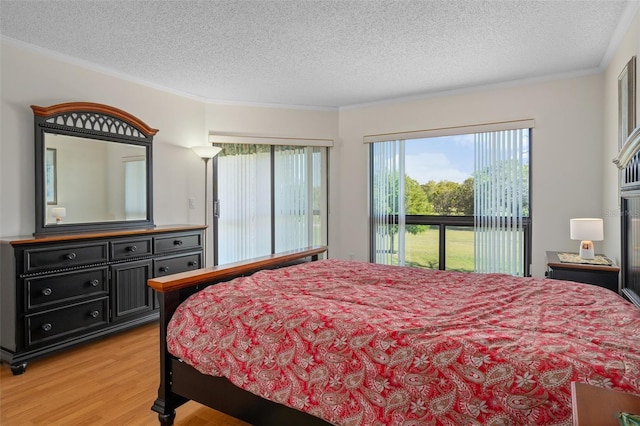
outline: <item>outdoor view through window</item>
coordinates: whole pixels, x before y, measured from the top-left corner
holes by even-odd
[[[405,150],[406,194],[406,215],[473,216],[474,203],[473,192],[474,148],[474,134],[407,140]],[[405,236],[406,264],[438,269],[439,225],[408,225]],[[446,264],[448,270],[474,271],[474,237],[473,226],[448,226],[446,232]]]
[[[529,216],[528,202],[529,192],[529,129],[511,131],[469,134],[373,143],[372,158],[372,197],[374,260],[379,263],[398,264],[428,268],[464,271],[485,270],[477,261],[487,249],[481,246],[487,233],[498,234],[499,244],[518,246],[519,256],[507,262],[523,264],[524,228],[513,219],[517,216]],[[490,217],[490,228],[477,225],[483,221],[481,216]],[[496,237],[492,235],[491,251],[496,244]]]

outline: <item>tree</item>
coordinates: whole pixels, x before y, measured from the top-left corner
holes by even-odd
[[[474,216],[474,181],[473,177],[469,177],[457,188],[456,199],[456,203],[458,212],[463,215],[468,216]]]
[[[444,180],[437,182],[432,180],[423,185],[423,189],[427,195],[433,206],[433,211],[439,215],[458,215],[463,213],[460,210],[460,204],[458,199],[460,195],[459,183]]]
[[[417,181],[407,175],[405,178],[405,209],[407,214],[416,215],[425,215],[433,212],[433,207],[428,198],[425,192]]]
[[[405,208],[406,214],[415,215],[424,215],[432,213],[433,209],[425,193],[419,183],[414,179],[406,175],[404,178],[405,183],[404,188]],[[384,194],[386,197],[383,207],[384,211],[377,212],[379,214],[394,215],[398,215],[399,211],[398,205],[399,195],[399,179],[397,173],[390,173],[384,178],[374,179],[375,191],[378,194]],[[388,225],[378,231],[383,232],[390,237],[391,245],[391,250],[395,250],[395,236],[398,232],[398,225]],[[427,227],[423,225],[406,225],[405,230],[413,235],[426,231]]]
[[[417,181],[407,175],[405,178],[405,209],[407,215],[426,215],[433,212],[433,208],[421,186]],[[406,225],[406,231],[415,235],[426,231],[427,227],[423,225]]]

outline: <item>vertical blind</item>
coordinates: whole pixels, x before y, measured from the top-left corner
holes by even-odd
[[[217,158],[217,183],[220,214],[218,220],[218,262],[222,264],[270,254],[271,250],[270,215],[270,150],[268,146],[260,145],[238,145],[225,145],[225,149]]]
[[[474,242],[474,267],[476,272],[497,272],[520,276],[524,275],[524,216],[528,214],[528,169],[524,166],[528,159],[528,150],[529,128],[496,132],[474,134],[474,157],[475,161],[474,182],[474,227],[475,231]]]
[[[275,146],[274,151],[274,191],[275,248],[276,252],[291,250],[311,245],[318,240],[314,238],[314,231],[318,230],[320,224],[317,220],[321,211],[320,199],[316,196],[321,193],[322,178],[322,154],[323,148],[312,147]]]
[[[396,224],[393,217],[399,213],[399,205],[404,203],[404,191],[400,191],[397,184],[401,179],[400,163],[404,162],[399,155],[400,146],[405,141],[389,141],[372,144],[371,169],[372,174],[371,199],[371,211],[373,226],[374,263],[391,264],[394,257],[395,243],[395,235],[404,234],[404,221],[400,221]],[[398,260],[404,265],[404,255]]]
[[[533,119],[511,122],[472,126],[456,129],[452,128],[394,134],[365,136],[364,141],[371,144],[370,168],[371,172],[371,185],[370,189],[373,259],[376,263],[390,264],[394,262],[403,265],[405,261],[405,245],[403,239],[406,234],[405,191],[405,138],[414,137],[418,139],[474,133],[474,268],[476,272],[498,272],[524,276],[525,266],[525,251],[524,218],[529,216],[529,186],[528,161],[530,130],[533,125]]]
[[[327,152],[326,147],[277,146],[254,144],[222,144],[223,151],[217,157],[217,174],[216,181],[219,204],[219,216],[217,220],[218,263],[222,264],[270,254],[276,252],[292,250],[316,244],[326,244],[327,204],[326,170]]]

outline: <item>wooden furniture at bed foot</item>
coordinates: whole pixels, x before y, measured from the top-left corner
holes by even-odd
[[[147,279],[202,268],[203,226],[167,226],[133,230],[69,234],[44,237],[19,237],[0,241],[1,270],[0,275],[1,320],[0,359],[9,364],[14,374],[20,374],[25,371],[28,361],[85,342],[158,319],[158,301],[147,285]]]
[[[158,413],[159,423],[163,426],[173,425],[177,408],[189,400],[196,401],[241,420],[255,425],[268,426],[294,425],[299,426],[329,426],[326,421],[293,408],[264,399],[253,393],[235,386],[226,377],[217,377],[204,374],[169,353],[167,347],[167,327],[172,316],[182,301],[190,295],[206,287],[235,278],[250,275],[262,269],[274,269],[310,261],[317,261],[327,250],[327,246],[314,246],[234,263],[207,268],[197,271],[152,279],[147,284],[157,292],[160,305],[160,383],[157,398],[150,409]]]
[[[611,265],[586,264],[562,262],[559,257],[560,252],[550,251],[546,251],[547,266],[546,277],[559,280],[565,280],[591,284],[606,288],[617,293],[619,288],[618,279],[620,268],[612,262]]]
[[[618,415],[620,412],[631,414],[640,414],[640,397],[632,394],[599,387],[583,383],[573,382],[571,383],[573,419],[574,426],[619,426]]]

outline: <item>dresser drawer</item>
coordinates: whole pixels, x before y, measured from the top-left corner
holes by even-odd
[[[102,263],[108,261],[108,245],[106,241],[101,243],[85,244],[79,244],[29,249],[24,251],[24,267],[25,273],[29,273],[46,270],[72,267]]]
[[[95,297],[108,294],[108,267],[99,268],[70,273],[55,274],[25,279],[26,293],[26,309],[30,310],[43,307],[62,302],[69,302],[79,298]]]
[[[156,254],[198,249],[202,246],[202,233],[183,233],[181,234],[175,234],[157,237],[154,238],[154,248]]]
[[[152,254],[152,238],[141,238],[139,239],[130,239],[114,241],[111,244],[111,260],[120,260],[134,257],[147,256]]]
[[[154,260],[154,277],[160,277],[181,272],[198,269],[201,268],[201,253],[192,253],[189,254],[158,258]]]
[[[32,345],[47,341],[58,340],[70,337],[76,334],[80,334],[84,333],[88,330],[107,325],[108,321],[108,298],[104,297],[93,301],[72,305],[62,308],[28,316],[26,318],[26,327],[27,345]]]

